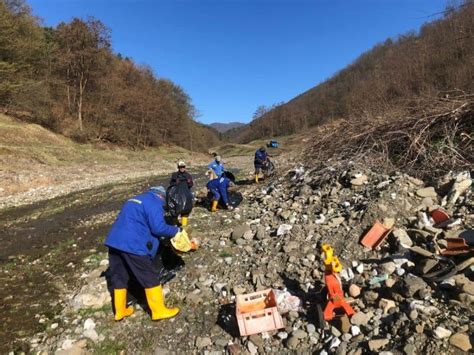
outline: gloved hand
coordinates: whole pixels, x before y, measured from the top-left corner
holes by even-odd
[[[182,229],[170,240],[173,247],[177,250],[181,252],[187,252],[191,250],[192,248],[192,244],[188,237],[187,232],[183,229]]]

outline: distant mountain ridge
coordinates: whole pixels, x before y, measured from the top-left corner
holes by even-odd
[[[219,132],[220,133],[224,133],[232,129],[244,126],[246,125],[244,123],[236,122],[225,123],[221,123],[215,122],[217,123],[212,123],[208,125],[213,128]]]

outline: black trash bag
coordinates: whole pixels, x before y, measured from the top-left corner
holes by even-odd
[[[166,194],[166,199],[168,211],[172,217],[177,217],[180,215],[189,215],[193,208],[193,196],[189,188],[186,184],[179,184],[172,186],[168,187]]]
[[[228,178],[234,183],[235,183],[236,179],[234,174],[232,172],[226,171],[223,174],[224,176]]]

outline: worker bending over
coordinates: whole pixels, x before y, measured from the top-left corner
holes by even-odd
[[[219,201],[227,209],[233,209],[230,203],[228,192],[229,188],[234,185],[230,179],[224,176],[211,180],[206,185],[208,189],[212,194],[211,212],[216,212]]]
[[[132,274],[145,290],[147,302],[151,311],[152,320],[166,319],[176,316],[179,312],[179,308],[169,308],[165,306],[163,293],[159,278],[160,271],[153,261],[158,249],[160,237],[171,238],[175,236],[179,237],[187,232],[181,230],[177,227],[166,223],[164,217],[165,195],[165,188],[161,187],[152,187],[149,191],[130,199],[126,201],[111,229],[104,244],[109,248],[109,262],[115,312],[115,320],[120,320],[133,314],[133,307],[126,307],[127,297],[127,287]]]

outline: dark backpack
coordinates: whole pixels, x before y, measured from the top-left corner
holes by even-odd
[[[180,215],[185,215],[189,214],[192,210],[193,206],[193,196],[190,190],[186,184],[177,184],[179,185],[169,186],[166,192],[166,199],[168,210],[171,216],[176,217]]]

